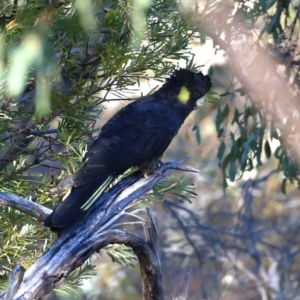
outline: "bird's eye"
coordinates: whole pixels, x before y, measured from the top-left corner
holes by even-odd
[[[194,91],[193,96],[196,98],[200,97],[200,93],[199,92],[195,92]]]

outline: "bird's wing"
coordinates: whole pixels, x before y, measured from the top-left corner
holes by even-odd
[[[172,109],[156,103],[144,105],[135,105],[132,103],[124,108],[104,125],[98,137],[91,146],[86,157],[86,164],[76,173],[68,179],[68,184],[64,186],[81,186],[104,176],[113,174],[117,176],[121,174],[133,166],[138,166],[147,161],[160,157],[168,146],[180,127],[181,123],[178,119],[176,112]]]

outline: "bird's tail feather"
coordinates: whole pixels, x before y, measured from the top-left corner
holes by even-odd
[[[85,213],[100,196],[114,179],[114,176],[105,177],[101,180],[99,179],[78,187],[73,187],[70,194],[66,198],[65,200],[57,204],[52,213],[45,219],[44,224],[45,226],[50,227],[52,231],[60,231],[61,229],[66,227],[85,214]]]

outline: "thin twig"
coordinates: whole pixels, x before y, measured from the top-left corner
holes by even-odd
[[[5,192],[0,192],[0,206],[11,207],[23,212],[36,219],[40,222],[43,222],[48,215],[52,212],[52,210],[32,201],[16,195],[7,193]]]

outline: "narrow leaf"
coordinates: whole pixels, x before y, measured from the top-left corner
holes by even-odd
[[[286,195],[286,186],[287,178],[284,178],[282,181],[281,185],[281,189],[282,193]]]
[[[265,143],[264,148],[265,153],[267,158],[270,158],[271,154],[271,150],[270,145],[268,139]]]
[[[201,136],[200,129],[199,125],[196,125],[195,130],[195,134],[198,145],[199,144],[201,143]]]
[[[224,141],[222,141],[219,147],[217,157],[219,160],[222,160],[223,157],[226,149],[226,145],[225,145]]]
[[[223,183],[222,185],[224,192],[228,186],[227,181],[224,175],[223,178]]]
[[[229,169],[229,178],[231,182],[234,182],[235,181],[236,171],[236,167],[235,163],[231,163]]]

